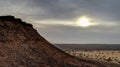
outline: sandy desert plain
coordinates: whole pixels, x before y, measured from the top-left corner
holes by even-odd
[[[78,58],[87,58],[96,60],[103,61],[107,62],[120,64],[120,44],[56,44],[57,48],[58,47],[67,53],[69,53],[69,54]]]
[[[101,61],[107,61],[108,62],[120,64],[120,50],[76,50],[72,49],[74,50],[70,49],[66,49],[68,50],[64,50],[65,52],[70,54],[71,55],[79,58],[84,57],[84,58],[88,58]]]

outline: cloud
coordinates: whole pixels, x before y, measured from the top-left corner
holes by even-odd
[[[119,17],[120,17],[119,13],[120,11],[118,5],[119,7],[119,3],[120,1],[118,0],[115,1],[111,0],[99,0],[101,1],[93,0],[88,1],[90,0],[51,0],[53,1],[49,0],[28,0],[30,1],[26,0],[1,0],[0,3],[1,10],[3,10],[1,14],[13,14],[17,16],[21,15],[32,17],[33,19],[46,20],[50,19],[55,20],[71,20],[75,18],[77,18],[84,15],[90,16],[90,17],[102,20],[104,20],[109,21],[107,20],[114,21],[119,21]],[[8,11],[9,9],[9,13]]]
[[[33,24],[34,26],[39,32],[40,33],[47,38],[50,39],[51,42],[73,42],[88,43],[92,42],[101,43],[106,41],[108,43],[112,43],[110,42],[116,43],[120,43],[118,40],[120,39],[119,34],[120,34],[119,30],[120,26],[120,4],[120,0],[0,0],[0,15],[13,15],[17,17],[22,18],[23,20]],[[74,25],[77,18],[81,17],[82,16],[86,16],[93,19],[93,22],[98,23],[99,23],[99,25],[91,26],[87,28],[77,27],[79,26]],[[60,41],[61,40],[63,41]]]

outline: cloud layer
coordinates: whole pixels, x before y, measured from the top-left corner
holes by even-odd
[[[120,40],[120,34],[119,30],[120,26],[120,0],[0,0],[0,15],[13,15],[17,17],[21,18],[25,21],[32,23],[34,26],[39,32],[41,34],[49,40],[50,42],[55,43],[120,43],[119,38]],[[92,18],[94,23],[99,23],[99,25],[93,26],[86,28],[79,27],[75,25],[75,21],[78,20],[76,19],[82,16],[86,16]]]

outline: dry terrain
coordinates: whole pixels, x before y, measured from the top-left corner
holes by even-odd
[[[84,57],[85,58],[89,58],[97,60],[111,62],[112,63],[116,63],[120,64],[120,50],[65,50],[65,52],[69,53],[71,55],[75,56],[79,58]]]

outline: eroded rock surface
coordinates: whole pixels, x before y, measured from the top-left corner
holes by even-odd
[[[76,58],[65,53],[54,46],[46,40],[40,35],[37,32],[33,27],[32,25],[24,22],[20,19],[15,18],[12,16],[0,16],[0,67],[106,67],[106,65],[96,61],[93,61],[80,58],[82,59],[80,59]]]

